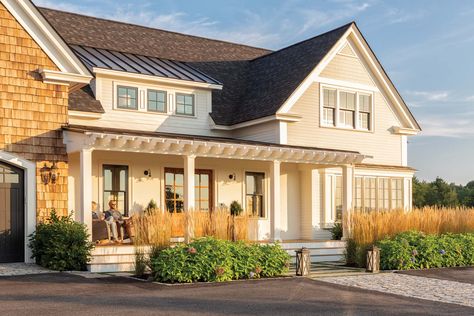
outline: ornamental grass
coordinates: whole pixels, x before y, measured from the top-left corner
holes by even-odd
[[[387,211],[373,211],[369,212],[359,211],[354,211],[344,219],[344,227],[349,229],[349,238],[346,248],[346,260],[349,265],[365,266],[365,259],[366,249],[370,246],[383,239],[393,237],[400,233],[412,231],[416,231],[431,235],[439,235],[447,233],[470,233],[474,232],[474,208],[469,208],[424,207],[420,209],[414,209],[410,211],[399,210]]]

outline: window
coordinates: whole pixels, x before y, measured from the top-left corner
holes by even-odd
[[[321,126],[335,127],[349,129],[355,129],[367,131],[372,130],[373,126],[372,125],[372,95],[368,93],[356,91],[348,91],[325,87],[322,90]]]
[[[402,209],[403,207],[403,188],[402,190],[403,179],[391,179],[391,208],[394,209]]]
[[[189,94],[178,94],[177,92],[176,97],[176,114],[186,115],[190,116],[194,116],[195,115],[194,96],[195,95]]]
[[[203,211],[210,211],[211,202],[212,186],[212,170],[196,170],[195,179],[195,206],[196,210]]]
[[[387,178],[379,178],[378,181],[378,208],[384,210],[389,210],[390,208],[390,201],[389,192],[390,194],[389,185],[389,179]]]
[[[340,92],[339,97],[339,120],[340,126],[345,127],[349,127],[354,128],[354,120],[356,104],[356,94],[347,92]]]
[[[108,209],[108,205],[109,201],[114,200],[117,202],[117,210],[121,212],[124,216],[128,216],[128,166],[110,165],[103,165],[103,193],[104,211]]]
[[[371,101],[371,96],[369,95],[359,94],[359,127],[362,129],[370,130],[371,129],[370,125]]]
[[[147,107],[148,111],[157,112],[166,112],[167,110],[166,106],[167,94],[165,91],[152,90],[148,90],[147,93]]]
[[[117,101],[118,99],[117,107],[123,109],[132,109],[137,110],[138,108],[138,90],[139,89],[131,87],[119,86],[117,88]]]
[[[335,125],[335,121],[336,99],[336,90],[324,89],[323,92],[323,124],[326,125],[333,126]]]
[[[180,213],[184,211],[184,169],[178,168],[165,168],[165,202],[167,210],[172,213]],[[195,209],[201,211],[207,211],[211,210],[212,200],[212,170],[203,170],[195,169]]]
[[[371,178],[368,177],[364,178],[364,209],[365,211],[369,211],[376,210],[376,178]]]
[[[165,202],[167,211],[174,213],[179,213],[183,212],[184,208],[184,173],[182,169],[171,169],[165,168]]]
[[[263,204],[264,196],[263,192],[264,188],[264,174],[262,173],[246,172],[246,208],[248,212],[255,216],[265,217],[264,206]]]
[[[355,181],[354,200],[354,208],[357,210],[362,210],[363,206],[362,194],[363,190],[363,178],[361,177],[355,177]]]

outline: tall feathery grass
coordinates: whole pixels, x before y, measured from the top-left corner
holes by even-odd
[[[425,207],[420,209],[414,209],[410,211],[397,210],[387,211],[373,211],[369,212],[359,211],[352,211],[349,216],[344,217],[344,227],[349,230],[349,238],[346,249],[346,260],[348,264],[361,266],[365,265],[365,252],[367,248],[378,241],[387,237],[392,237],[402,232],[413,231],[417,231],[429,234],[439,235],[445,233],[459,233],[474,232],[474,209],[470,208]]]
[[[189,234],[192,238],[207,237],[213,237],[224,240],[241,240],[246,241],[252,239],[255,233],[252,231],[256,229],[256,220],[245,214],[236,217],[232,217],[227,208],[219,208],[211,212],[205,211],[191,211],[180,213],[171,213],[157,209],[150,210],[133,216],[134,234],[133,243],[138,246],[143,245],[153,245],[160,248],[169,247],[172,237],[184,237]]]

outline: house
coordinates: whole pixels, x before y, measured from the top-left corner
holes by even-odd
[[[353,209],[373,210],[411,207],[413,169],[407,166],[407,137],[418,134],[420,127],[354,22],[276,51],[36,7],[29,0],[0,0],[1,33],[0,38],[0,246],[0,261],[29,261],[27,237],[52,208],[65,215],[73,209],[76,219],[91,227],[91,204],[94,200],[104,211],[110,199],[116,199],[124,216],[140,212],[153,198],[162,210],[178,212],[194,209],[209,211],[238,200],[247,211],[258,217],[257,240],[301,240],[314,241],[331,239],[328,228]]]

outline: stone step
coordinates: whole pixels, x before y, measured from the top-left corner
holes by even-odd
[[[101,264],[108,263],[106,264],[118,263],[122,263],[135,262],[135,254],[124,254],[122,255],[96,255],[91,257],[90,264]]]

